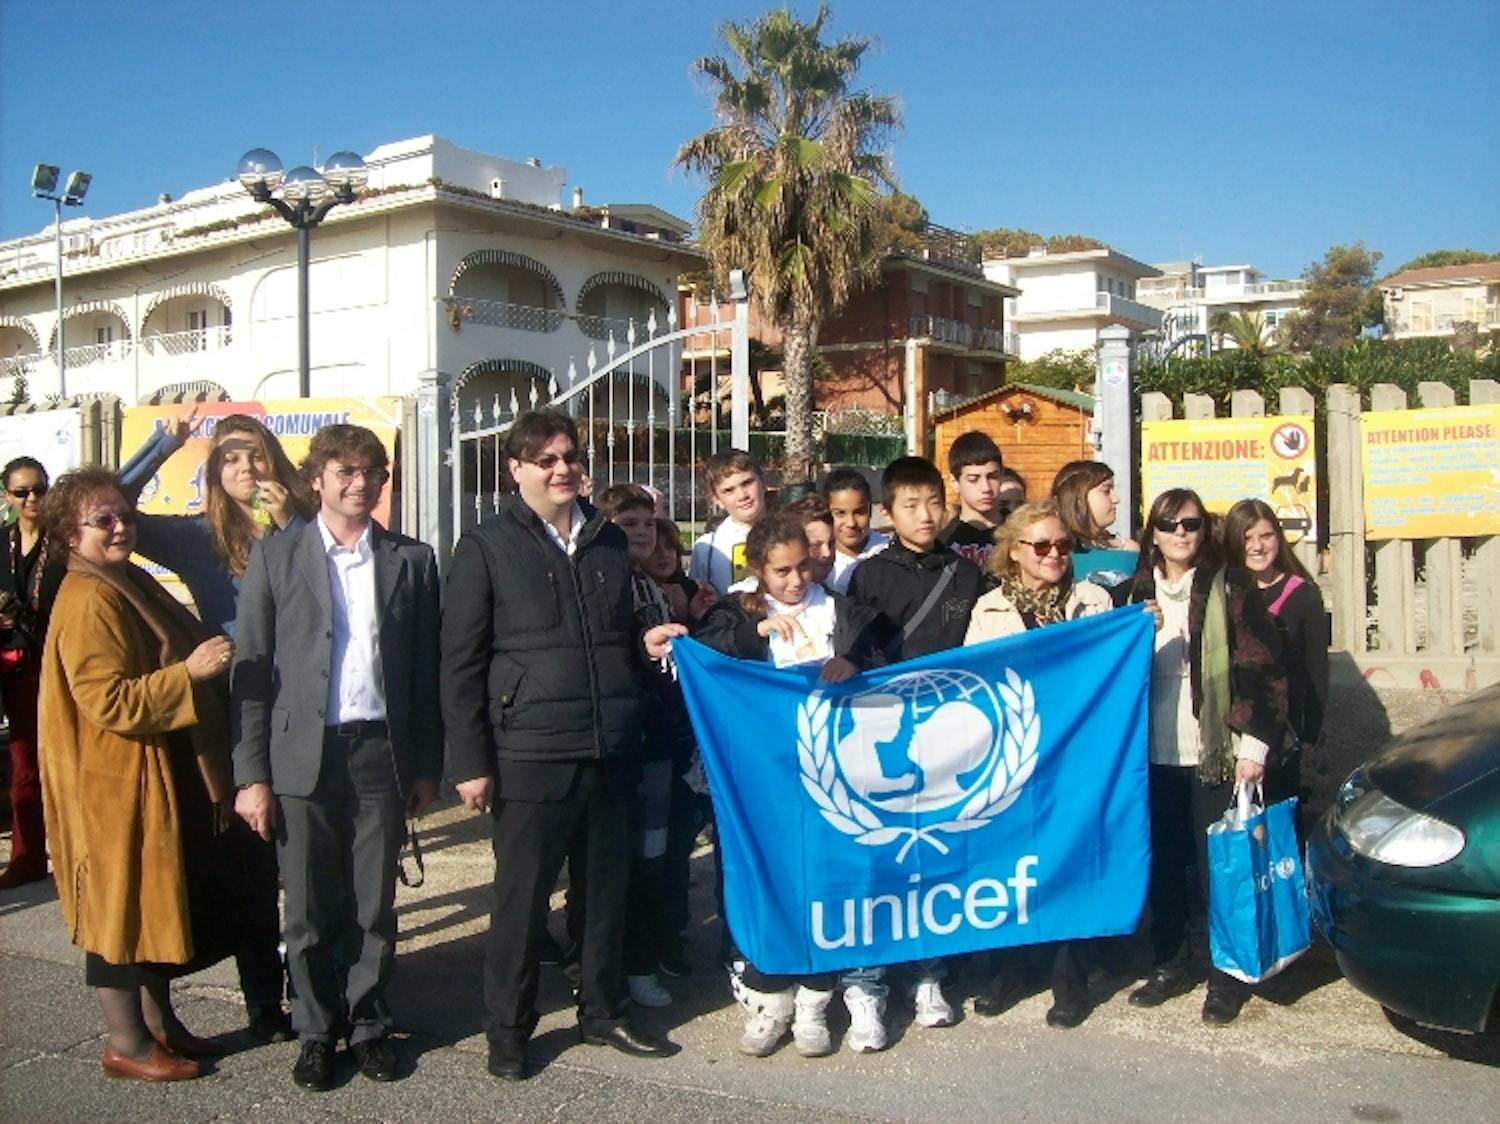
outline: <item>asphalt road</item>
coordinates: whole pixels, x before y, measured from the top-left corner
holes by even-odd
[[[709,968],[716,939],[705,857],[695,867],[699,917],[689,945],[700,968],[689,980],[673,982],[677,1004],[642,1018],[682,1047],[674,1058],[646,1063],[573,1043],[568,992],[558,973],[544,969],[542,1023],[531,1047],[536,1074],[520,1085],[498,1083],[485,1074],[480,972],[491,860],[483,822],[449,806],[426,822],[427,884],[398,892],[402,940],[392,1000],[404,1031],[398,1043],[408,1075],[396,1084],[376,1086],[344,1066],[340,1086],[326,1094],[305,1094],[289,1081],[296,1045],[253,1048],[244,1033],[230,964],[179,982],[177,994],[184,1020],[198,1034],[221,1036],[233,1051],[201,1080],[156,1088],[101,1077],[102,1017],[82,981],[81,954],[68,943],[50,882],[0,895],[0,1121],[381,1121],[558,1120],[763,1122],[816,1120],[1053,1121],[1406,1121],[1500,1121],[1500,1040],[1437,1033],[1395,1023],[1343,981],[1326,949],[1316,948],[1265,988],[1232,1027],[1210,1031],[1199,1022],[1202,989],[1149,1013],[1128,1007],[1123,980],[1080,1029],[1060,1032],[1044,1026],[1047,995],[1036,995],[997,1019],[967,1018],[950,1030],[909,1027],[909,1008],[896,1004],[894,1044],[883,1054],[804,1060],[788,1047],[767,1060],[744,1059],[734,1049],[740,1025],[721,976]],[[1354,753],[1439,707],[1441,698],[1413,695],[1345,706],[1330,755]],[[961,975],[949,994],[970,995],[977,980]],[[836,1040],[847,1023],[834,1016]]]

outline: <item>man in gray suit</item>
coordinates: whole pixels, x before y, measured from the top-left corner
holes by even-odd
[[[345,1032],[362,1074],[384,1082],[397,1078],[397,1061],[387,1039],[392,1022],[383,997],[395,950],[394,888],[405,819],[433,801],[442,769],[443,740],[439,700],[439,580],[430,547],[384,529],[370,518],[389,475],[385,450],[373,433],[359,426],[331,425],[315,434],[302,469],[321,505],[316,520],[302,528],[262,539],[253,550],[240,592],[232,684],[235,726],[236,811],[265,838],[275,837],[286,894],[286,952],[295,993],[293,1018],[302,1046],[292,1077],[300,1087],[319,1091],[331,1088],[335,1040]],[[335,951],[352,958],[341,988]]]

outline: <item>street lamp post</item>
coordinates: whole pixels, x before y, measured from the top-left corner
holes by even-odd
[[[362,160],[356,153],[345,151],[336,153],[328,159],[321,174],[309,166],[298,166],[284,174],[279,158],[270,150],[258,148],[246,153],[239,162],[237,178],[254,200],[268,204],[297,231],[298,279],[299,397],[310,398],[310,306],[308,292],[310,233],[336,205],[351,203],[366,182],[367,172]]]
[[[63,274],[64,264],[62,234],[62,209],[63,205],[80,206],[91,182],[91,174],[76,170],[70,173],[61,194],[56,191],[60,170],[56,165],[37,164],[34,168],[32,184],[33,196],[55,202],[55,227],[56,261],[55,291],[57,312],[56,349],[60,398],[66,398],[66,371],[63,290]]]

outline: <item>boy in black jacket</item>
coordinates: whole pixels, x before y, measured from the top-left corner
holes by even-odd
[[[880,612],[890,624],[885,653],[894,662],[963,645],[972,608],[991,583],[977,566],[937,540],[946,516],[943,478],[936,466],[924,458],[909,456],[892,461],[882,476],[883,502],[895,536],[887,549],[863,561],[852,575],[848,596],[855,605]],[[917,981],[913,989],[916,1024],[926,1027],[952,1026],[955,1015],[940,989],[946,966],[938,958],[913,965]],[[887,990],[883,981],[884,969],[866,969],[846,974],[843,980],[851,1015],[861,1003],[873,1003],[882,1014]]]

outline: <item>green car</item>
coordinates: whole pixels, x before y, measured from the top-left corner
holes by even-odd
[[[1500,1031],[1500,688],[1478,692],[1390,742],[1383,752],[1351,774],[1308,842],[1307,878],[1313,917],[1336,953],[1340,968],[1353,986],[1392,1011],[1426,1025],[1467,1032]]]

